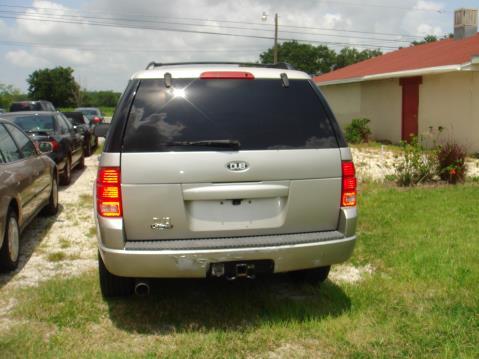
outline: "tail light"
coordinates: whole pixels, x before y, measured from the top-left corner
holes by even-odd
[[[255,79],[254,75],[253,74],[249,72],[235,71],[210,71],[208,72],[204,72],[200,75],[200,79],[238,79],[251,80]]]
[[[96,186],[96,192],[97,210],[100,216],[107,217],[122,217],[121,192],[121,175],[119,167],[105,167],[99,169],[98,172]]]
[[[356,206],[357,202],[357,180],[355,176],[355,169],[353,161],[342,161],[342,183],[341,206],[344,207],[352,207]]]

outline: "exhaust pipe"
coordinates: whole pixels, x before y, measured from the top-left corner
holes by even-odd
[[[145,296],[149,295],[150,291],[150,286],[148,282],[144,281],[139,281],[137,282],[136,283],[134,289],[135,294],[138,296]]]

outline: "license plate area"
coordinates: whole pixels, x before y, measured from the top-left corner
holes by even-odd
[[[217,231],[226,230],[257,229],[276,228],[280,227],[284,224],[286,216],[286,197],[277,197],[275,198],[263,198],[211,200],[197,200],[185,202],[185,205],[190,228],[193,231]]]
[[[274,260],[255,260],[251,261],[235,261],[225,262],[211,263],[208,272],[208,277],[225,278],[229,280],[233,280],[241,278],[252,279],[259,275],[263,275],[272,274],[274,271]]]

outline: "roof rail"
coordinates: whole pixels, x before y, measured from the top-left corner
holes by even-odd
[[[152,61],[147,65],[146,70],[158,67],[166,66],[183,65],[237,65],[241,67],[253,67],[272,68],[279,69],[294,70],[293,66],[289,64],[284,62],[273,64],[246,63],[240,62],[186,62],[164,63],[159,63]]]

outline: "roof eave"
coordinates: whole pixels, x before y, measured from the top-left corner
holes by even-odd
[[[434,67],[417,69],[402,71],[369,75],[361,77],[358,77],[336,80],[315,82],[319,86],[325,86],[343,84],[353,83],[376,80],[417,76],[445,73],[463,71],[475,71],[477,67],[469,62],[468,63]]]

